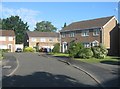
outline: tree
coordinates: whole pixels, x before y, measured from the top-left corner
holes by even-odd
[[[42,22],[38,22],[36,25],[36,27],[34,31],[47,32],[54,32],[58,29],[55,27],[53,27],[55,26],[50,23],[52,22],[46,21],[40,21]]]
[[[29,31],[28,27],[30,26],[27,25],[27,21],[26,23],[23,22],[19,16],[12,16],[8,18],[2,20],[2,29],[4,30],[8,29],[6,30],[14,30],[15,31],[16,39],[16,43],[23,43],[24,39],[24,35],[26,31]]]
[[[59,53],[60,45],[60,43],[56,43],[54,46],[53,51],[52,49],[53,53]]]
[[[0,29],[2,29],[2,19],[0,17]]]
[[[61,28],[63,28],[67,26],[66,22],[65,22],[63,27]]]
[[[69,55],[71,58],[78,57],[78,54],[80,50],[84,47],[81,43],[75,43],[73,40],[68,47],[68,51]]]

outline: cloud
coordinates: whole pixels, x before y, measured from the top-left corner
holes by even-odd
[[[31,9],[23,8],[15,9],[2,6],[2,9],[0,9],[0,13],[2,13],[2,17],[0,18],[6,18],[12,16],[10,15],[15,16],[16,15],[20,16],[20,17],[23,21],[28,23],[29,27],[30,30],[34,30],[34,26],[35,28],[36,22],[42,21],[41,20],[39,17],[40,13],[41,15],[40,11],[36,11]],[[1,6],[1,5],[0,4],[0,6]]]

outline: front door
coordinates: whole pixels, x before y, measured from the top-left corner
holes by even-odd
[[[10,52],[14,51],[12,49],[12,44],[8,44],[8,48],[10,51]]]

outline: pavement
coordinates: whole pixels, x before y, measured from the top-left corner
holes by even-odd
[[[120,78],[119,74],[120,75],[119,69],[120,71],[120,67],[119,63],[118,65],[105,64],[101,63],[87,63],[76,60],[71,60],[70,58],[66,57],[55,57],[50,55],[46,55],[46,56],[54,58],[59,60],[60,61],[67,63],[67,64],[71,65],[76,68],[83,71],[92,77],[98,82],[102,84],[103,87],[120,87],[120,83],[119,82]]]

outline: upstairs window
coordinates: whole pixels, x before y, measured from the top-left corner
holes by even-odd
[[[64,34],[63,32],[61,35],[62,38],[65,38],[66,36],[65,32]]]
[[[9,39],[8,37],[9,41],[13,41],[13,37],[9,37]]]
[[[75,37],[75,32],[70,32],[69,37]]]
[[[53,38],[49,38],[49,41],[52,42],[55,40]]]
[[[6,41],[6,37],[0,36],[0,41]]]
[[[40,42],[46,42],[46,39],[44,38],[40,38]]]
[[[32,42],[36,42],[36,38],[31,38]]]
[[[93,29],[93,36],[98,36],[100,32],[99,29]]]
[[[89,36],[89,30],[83,30],[81,34],[81,36]]]

